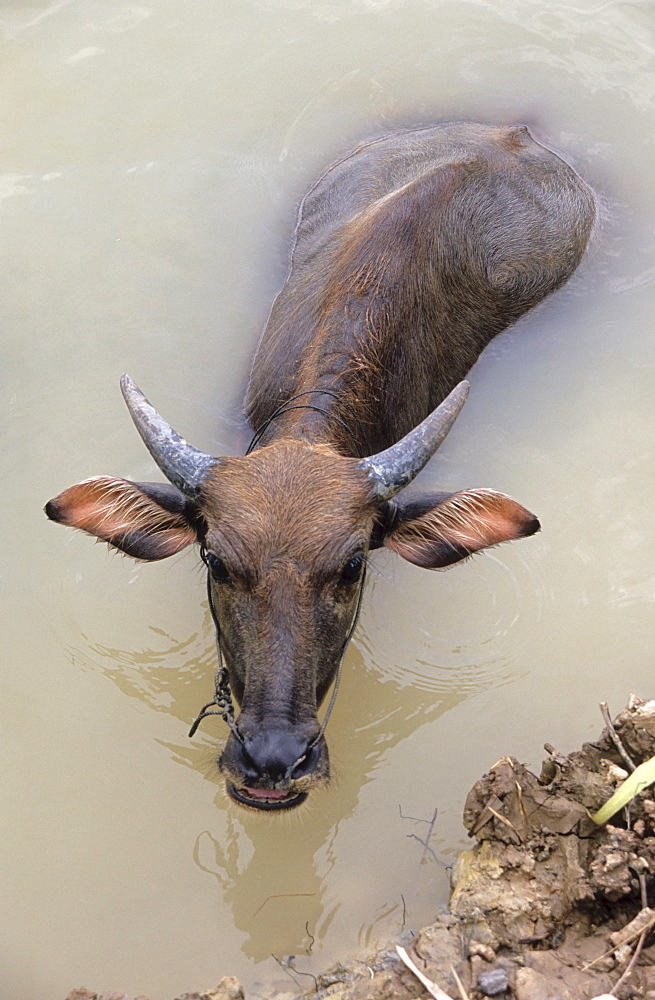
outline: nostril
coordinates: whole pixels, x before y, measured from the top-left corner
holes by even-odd
[[[289,777],[293,779],[302,777],[313,772],[316,768],[319,760],[320,752],[317,744],[313,741],[306,746],[304,753],[291,765]]]
[[[267,780],[273,782],[287,781],[299,778],[308,774],[315,770],[319,759],[319,749],[312,742],[293,734],[277,731],[268,731],[245,738],[240,746],[241,752],[241,766],[243,777],[252,780]]]
[[[240,746],[240,752],[239,769],[244,779],[253,780],[257,780],[262,777],[262,773],[260,767],[257,762],[253,759],[248,750],[246,740]]]

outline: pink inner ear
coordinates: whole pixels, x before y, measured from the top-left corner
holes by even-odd
[[[532,514],[510,497],[493,491],[480,489],[461,492],[450,496],[425,514],[403,524],[385,539],[385,544],[409,561],[427,568],[438,568],[448,565],[484,548],[506,541],[528,536],[539,530],[539,522]]]
[[[158,559],[174,554],[195,541],[195,534],[183,516],[169,512],[128,481],[103,476],[90,479],[70,487],[49,503],[46,508],[47,515],[59,523],[83,530],[139,558]]]

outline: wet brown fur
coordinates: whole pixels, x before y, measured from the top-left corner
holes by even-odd
[[[594,218],[593,196],[565,164],[538,146],[524,128],[493,129],[472,125],[451,127],[452,157],[390,190],[391,178],[374,173],[375,142],[359,150],[373,159],[365,190],[352,197],[355,214],[320,238],[320,225],[326,226],[321,202],[335,199],[334,187],[355,156],[330,170],[306,199],[299,222],[290,277],[274,305],[253,368],[247,399],[247,414],[254,427],[264,422],[275,406],[296,392],[321,387],[340,394],[338,401],[325,397],[320,404],[348,422],[359,421],[365,428],[366,440],[359,443],[373,453],[392,444],[415,426],[465,376],[484,347],[499,332],[566,280],[582,256]],[[336,423],[311,412],[295,412],[272,428],[268,437],[302,433],[333,442],[343,454],[353,454],[353,444]],[[550,209],[566,186],[566,208]]]
[[[226,660],[234,663],[237,695],[242,701],[245,676],[253,702],[268,688],[267,706],[277,699],[295,718],[304,711],[315,712],[330,680],[330,667],[340,640],[334,641],[334,622],[322,624],[318,608],[321,602],[330,604],[331,616],[348,623],[357,589],[338,585],[340,568],[357,552],[366,550],[377,510],[371,498],[366,476],[350,461],[328,447],[283,439],[245,458],[224,459],[203,485],[203,509],[208,526],[206,545],[224,561],[234,582],[232,587],[217,594],[223,613]],[[317,648],[317,633],[325,632]]]

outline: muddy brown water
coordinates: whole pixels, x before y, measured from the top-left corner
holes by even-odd
[[[447,898],[447,866],[465,842],[459,817],[466,792],[478,775],[508,751],[536,767],[545,739],[566,751],[598,731],[600,699],[618,711],[631,691],[653,696],[653,459],[655,38],[652,3],[509,0],[143,0],[139,3],[104,0],[5,1],[0,10],[0,208],[3,411],[3,782],[2,989],[13,1000],[53,1000],[79,984],[168,998],[236,973],[253,997],[296,988],[276,959],[308,974],[428,921]],[[218,720],[206,720],[193,742],[185,734],[211,689],[214,653],[202,573],[193,552],[158,565],[136,565],[44,520],[41,504],[72,482],[99,473],[158,478],[121,401],[117,378],[127,369],[170,422],[206,452],[239,453],[247,439],[239,414],[249,363],[273,296],[284,279],[297,202],[318,172],[355,143],[392,127],[448,119],[529,124],[537,137],[563,152],[602,196],[601,221],[586,260],[569,285],[492,345],[473,371],[471,401],[417,487],[490,486],[510,493],[540,515],[543,532],[441,574],[429,574],[385,553],[375,554],[365,606],[328,733],[336,775],[332,787],[289,816],[252,816],[227,804],[213,761],[224,733]],[[437,809],[428,851],[421,842]]]

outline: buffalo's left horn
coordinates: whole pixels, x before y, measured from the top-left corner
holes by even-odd
[[[196,499],[202,482],[210,468],[217,464],[218,460],[190,446],[157,412],[129,376],[125,373],[121,378],[121,390],[133,420],[149,452],[168,480],[190,499]]]
[[[441,444],[452,427],[468,396],[469,384],[466,380],[457,385],[440,405],[416,427],[395,444],[383,451],[362,460],[359,464],[368,474],[377,497],[381,500],[388,500],[410,483],[426,464]]]

